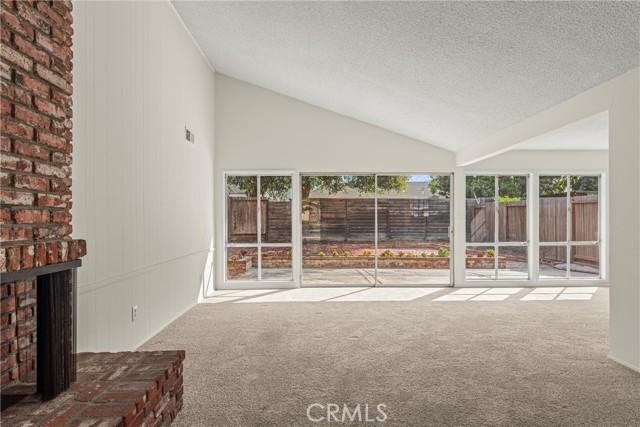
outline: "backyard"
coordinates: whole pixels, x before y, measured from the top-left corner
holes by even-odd
[[[303,176],[301,212],[302,238],[302,284],[373,284],[445,284],[450,283],[451,268],[450,225],[450,179],[449,175]],[[227,212],[227,280],[293,280],[291,177],[280,176],[244,177],[229,177]],[[526,176],[468,176],[467,181],[465,271],[467,279],[529,279],[527,211],[528,195]],[[555,176],[540,178],[540,258],[538,262],[539,278],[599,278],[599,247],[588,243],[598,238],[598,214],[597,177],[576,177]]]

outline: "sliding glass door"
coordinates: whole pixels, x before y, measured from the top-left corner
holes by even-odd
[[[380,285],[448,285],[451,281],[450,232],[451,208],[450,203],[451,181],[449,175],[377,175],[377,241],[378,245],[377,272],[377,280]]]
[[[336,286],[451,285],[450,231],[451,211],[450,197],[451,189],[451,175],[301,175],[302,204],[301,209],[302,237],[302,286]]]
[[[353,286],[374,286],[375,279],[375,175],[301,175],[301,184],[302,264],[302,285]]]

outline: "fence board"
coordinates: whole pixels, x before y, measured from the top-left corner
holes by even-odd
[[[402,240],[407,241],[448,241],[448,234],[450,214],[450,200],[437,198],[421,199],[405,199],[379,198],[378,203],[378,237],[380,241]],[[375,203],[373,199],[357,198],[305,199],[305,205],[309,210],[302,225],[304,237],[323,242],[361,242],[374,240]],[[566,197],[542,197],[540,201],[540,242],[566,241]],[[291,217],[290,202],[277,202],[262,200],[263,240],[271,242],[291,242]],[[494,205],[490,199],[467,200],[467,242],[492,242],[494,238]],[[574,240],[589,241],[598,239],[598,196],[580,196],[572,198],[573,219],[571,230]],[[249,241],[256,232],[256,199],[231,199],[228,206],[229,235],[231,241]],[[499,241],[523,241],[530,240],[527,235],[526,201],[500,203],[499,207],[500,223]],[[572,261],[598,263],[598,246],[581,246],[572,248]],[[566,250],[562,247],[540,247],[541,257],[562,262],[566,261]]]
[[[287,243],[292,241],[292,227],[291,204],[289,201],[269,201],[265,210],[266,214],[266,234],[263,240],[264,242],[273,243]]]

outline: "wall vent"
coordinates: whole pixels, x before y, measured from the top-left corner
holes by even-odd
[[[185,140],[193,144],[195,144],[195,134],[187,128],[185,126]]]

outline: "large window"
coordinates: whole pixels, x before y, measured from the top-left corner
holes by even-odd
[[[310,286],[319,285],[345,286],[446,285],[451,283],[450,246],[450,204],[451,180],[449,175],[301,175],[302,204],[301,209],[303,262],[302,267],[302,284]]]
[[[529,268],[528,257],[529,252],[528,225],[528,175],[475,175],[466,177],[466,280],[525,280],[529,278]]]
[[[379,286],[450,285],[453,280],[453,249],[451,244],[452,174],[359,174],[337,175],[301,174],[296,193],[296,215],[293,211],[293,174],[227,173],[225,177],[225,282],[299,282],[303,286]],[[466,281],[555,281],[601,279],[607,274],[601,263],[605,259],[602,231],[602,175],[574,174],[554,174],[485,174],[465,176],[465,207],[459,211],[465,222],[464,266],[459,267]]]
[[[226,270],[226,281],[293,281],[292,264],[292,175],[225,175],[226,197],[226,240],[225,244]]]
[[[600,253],[601,249],[600,234],[600,175],[556,175],[552,176],[539,176],[539,239],[540,243],[539,258],[539,279],[600,279]]]

